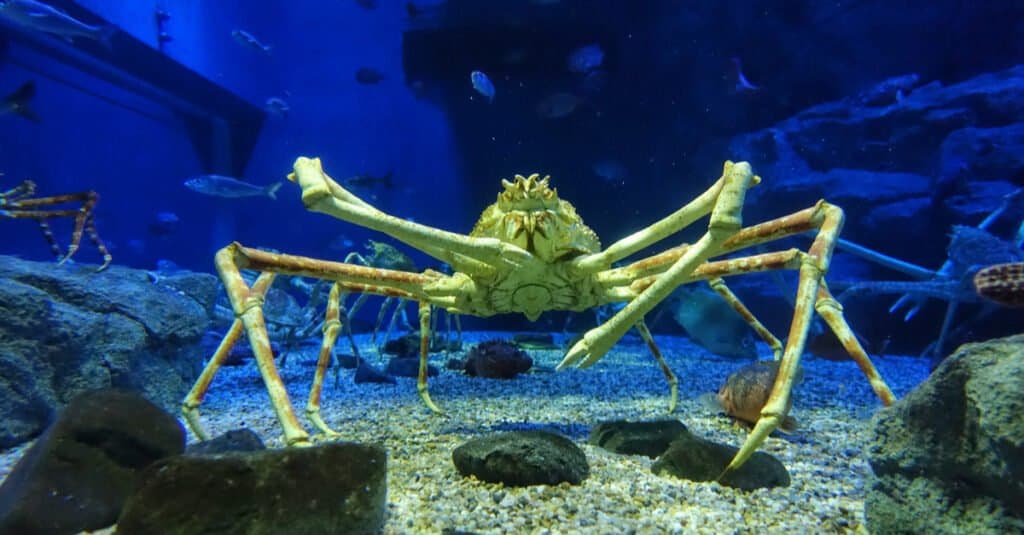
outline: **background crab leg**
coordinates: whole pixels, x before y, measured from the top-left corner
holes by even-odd
[[[719,254],[726,240],[741,228],[741,211],[746,191],[756,181],[749,164],[726,162],[723,174],[723,184],[712,209],[707,232],[683,253],[664,274],[605,323],[587,332],[582,339],[571,348],[556,368],[561,369],[571,365],[587,367],[595,363],[621,338],[624,333],[666,297],[710,257]]]
[[[342,295],[340,284],[334,283],[329,294],[323,327],[323,337],[312,384],[305,411],[307,417],[319,431],[327,435],[334,436],[338,434],[325,423],[320,415],[320,399],[323,381],[341,325],[340,316],[340,303]]]

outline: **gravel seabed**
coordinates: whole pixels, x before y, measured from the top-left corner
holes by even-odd
[[[444,369],[445,355],[431,356],[442,375],[431,379],[429,391],[446,416],[430,414],[416,394],[415,379],[399,377],[397,385],[353,384],[351,370],[342,370],[338,387],[330,375],[325,382],[322,413],[326,421],[348,441],[382,443],[388,452],[388,508],[385,534],[441,533],[447,529],[480,533],[588,534],[659,533],[863,533],[866,482],[870,469],[863,452],[869,437],[868,419],[881,405],[854,362],[833,362],[815,358],[804,359],[804,381],[796,388],[792,413],[801,425],[795,435],[771,437],[761,449],[777,457],[790,470],[791,486],[744,493],[715,483],[699,483],[652,475],[647,457],[617,455],[585,443],[591,424],[610,419],[644,420],[666,417],[669,388],[643,343],[636,337],[626,337],[592,369],[554,372],[562,351],[529,351],[536,365],[531,373],[508,381],[474,378]],[[590,464],[590,476],[583,484],[510,488],[460,476],[451,461],[451,451],[470,437],[526,426],[545,426],[569,436],[583,448]],[[706,438],[739,446],[747,431],[710,408],[699,396],[716,391],[727,375],[746,362],[716,357],[682,337],[655,336],[680,382],[680,402],[675,414],[690,430]],[[221,370],[201,408],[203,422],[212,436],[242,426],[255,430],[270,447],[282,447],[280,431],[254,363]],[[925,359],[883,355],[874,362],[899,398],[927,377],[929,366]],[[281,372],[300,420],[315,365],[315,349],[292,355]],[[27,445],[0,453],[0,477],[5,477],[25,449]],[[479,341],[508,335],[503,333],[466,333],[464,349]],[[356,338],[370,362],[380,362],[365,335]],[[771,358],[765,346],[761,358]]]

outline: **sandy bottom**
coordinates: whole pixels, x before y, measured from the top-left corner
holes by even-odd
[[[664,419],[668,404],[668,385],[639,338],[626,337],[594,368],[553,372],[562,351],[529,351],[536,364],[532,373],[507,381],[474,378],[444,369],[445,355],[431,357],[442,374],[430,381],[430,394],[447,416],[432,415],[416,395],[415,379],[400,378],[397,385],[354,385],[351,370],[342,370],[338,387],[329,376],[323,393],[323,417],[347,441],[382,443],[388,453],[388,517],[385,533],[439,533],[445,529],[489,533],[764,533],[768,532],[841,533],[863,530],[865,487],[870,470],[863,452],[869,436],[868,419],[881,405],[854,363],[805,359],[803,383],[797,386],[792,414],[801,425],[794,435],[770,438],[761,450],[780,458],[793,479],[790,487],[744,492],[711,483],[698,483],[652,475],[647,457],[616,455],[585,443],[590,425],[609,419]],[[468,439],[487,433],[542,425],[567,435],[583,447],[590,464],[590,476],[583,484],[508,488],[460,476],[451,461],[451,450]],[[674,415],[698,435],[738,447],[747,431],[707,407],[698,397],[716,391],[727,375],[746,362],[719,358],[681,337],[655,336],[680,381],[680,404]],[[254,363],[221,370],[201,408],[205,427],[213,435],[244,426],[255,430],[270,447],[282,446],[279,429]],[[897,396],[902,396],[928,376],[927,360],[883,355],[874,361]],[[299,415],[304,406],[315,363],[315,352],[291,355],[282,375]],[[0,476],[5,476],[26,446],[0,454]],[[502,333],[467,333],[465,347]],[[358,343],[371,362],[382,362],[363,336]]]

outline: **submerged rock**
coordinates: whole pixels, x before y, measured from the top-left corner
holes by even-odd
[[[177,456],[163,460],[146,470],[138,490],[127,503],[118,521],[117,533],[126,535],[162,533],[275,534],[374,534],[382,531],[386,510],[386,453],[380,446],[349,443],[332,443],[308,448],[291,448],[216,455]]]
[[[514,431],[472,439],[457,447],[452,454],[453,462],[462,476],[472,475],[484,481],[512,486],[555,485],[564,482],[579,484],[589,475],[589,466],[584,452],[568,438],[548,431],[535,430],[531,431]]]
[[[1024,388],[1024,334],[980,343],[966,344],[945,360],[924,383],[890,407],[880,411],[873,419],[873,436],[868,449],[868,459],[874,474],[866,500],[865,513],[870,531],[880,533],[1024,533]]]
[[[210,322],[208,314],[214,300],[216,278],[209,274],[179,274],[170,282],[153,283],[145,271],[113,266],[98,274],[91,266],[28,261],[0,255],[0,414],[0,449],[16,445],[40,433],[55,412],[79,392],[113,386],[136,390],[169,412],[176,410],[207,356],[198,343]]]
[[[716,480],[738,451],[737,447],[721,444],[684,432],[675,438],[668,448],[652,465],[652,472],[656,474],[667,474],[692,481],[703,482]],[[740,468],[720,481],[720,484],[744,490],[754,490],[760,488],[786,486],[790,485],[790,477],[784,465],[772,455],[759,451],[753,454]]]
[[[631,455],[644,455],[652,458],[656,458],[666,451],[673,440],[683,433],[688,432],[687,428],[680,421],[672,419],[665,420],[633,422],[625,421],[615,421],[601,422],[593,427],[587,442],[615,453]]]
[[[38,441],[27,450],[0,487],[0,534],[71,533],[104,528],[113,524],[139,481],[142,470],[157,460],[181,453],[185,446],[184,430],[177,419],[135,393],[116,388],[83,393],[73,399]]]

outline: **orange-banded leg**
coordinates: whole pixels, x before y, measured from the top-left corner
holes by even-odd
[[[757,334],[762,340],[768,344],[772,351],[774,356],[774,360],[778,360],[782,357],[783,347],[781,341],[768,330],[739,299],[727,286],[721,277],[716,277],[708,281],[709,286],[727,303],[734,309],[737,313]]]
[[[431,309],[430,304],[424,301],[418,301],[418,316],[420,328],[420,356],[418,373],[417,378],[417,390],[419,395],[426,406],[432,411],[437,414],[443,414],[443,412],[431,399],[427,388],[428,374],[428,358],[431,336],[430,325]]]
[[[93,217],[93,209],[99,198],[97,193],[90,191],[55,196],[32,198],[22,198],[34,191],[34,184],[27,188],[22,185],[0,195],[0,216],[15,218],[36,220],[54,255],[58,258],[60,263],[64,263],[78,250],[83,232],[87,234],[93,244],[105,259],[97,271],[105,269],[112,261],[112,257],[105,245],[99,237]],[[48,220],[61,217],[75,218],[72,236],[67,252],[63,253],[49,226]],[[63,209],[47,210],[38,208],[79,201],[83,205],[77,209]]]
[[[323,337],[313,381],[305,411],[307,417],[319,431],[329,436],[338,436],[337,432],[330,428],[323,420],[320,414],[320,401],[323,380],[332,355],[339,331],[342,327],[340,308],[342,293],[340,284],[334,283],[329,294],[323,328]]]
[[[338,291],[338,302],[343,292],[354,292],[405,298],[425,302],[430,298],[423,293],[423,286],[446,276],[435,272],[415,273],[375,268],[263,251],[245,247],[236,242],[221,249],[216,253],[215,264],[236,315],[248,336],[257,364],[288,445],[309,445],[309,436],[299,423],[275,364],[261,308],[262,296],[246,286],[241,274],[241,269],[252,269],[265,274],[272,273],[306,277],[334,281]],[[327,321],[325,336],[336,337],[339,324]],[[318,368],[325,354],[322,345]],[[444,297],[436,299],[445,304]]]
[[[644,320],[642,320],[633,325],[647,345],[653,356],[670,385],[670,398],[668,414],[673,414],[677,406],[678,398],[678,379],[663,357],[652,336]]]
[[[206,394],[216,374],[220,369],[243,332],[243,325],[241,319],[236,317],[229,329],[193,386],[184,399],[182,405],[182,414],[189,428],[201,440],[208,440],[209,436],[201,424],[198,408]],[[275,275],[271,273],[262,273],[247,290],[252,299],[262,299],[273,281]]]
[[[800,262],[797,293],[793,318],[776,380],[758,421],[733,459],[718,478],[719,482],[745,463],[787,416],[792,388],[806,343],[813,315],[816,309],[862,368],[884,404],[891,404],[895,398],[872,364],[828,292],[822,281],[830,263],[836,240],[844,220],[842,209],[819,201],[821,212],[820,228],[808,252],[800,256]]]

